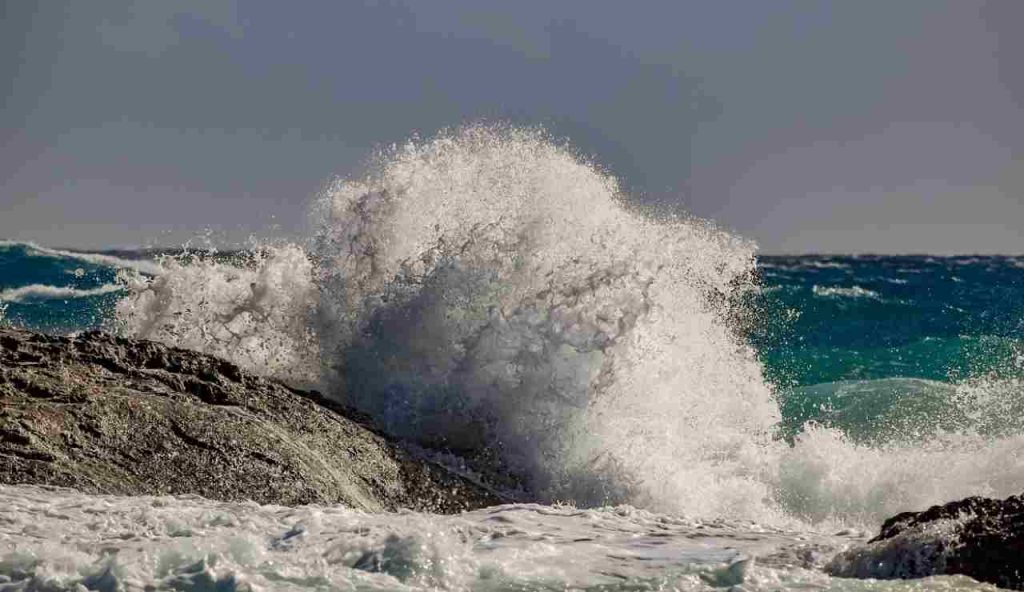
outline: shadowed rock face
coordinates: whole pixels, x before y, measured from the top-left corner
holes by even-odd
[[[0,327],[0,483],[64,486],[87,492],[130,495],[159,494],[196,494],[212,499],[284,504],[341,504],[372,511],[408,508],[425,511],[454,512],[503,502],[486,489],[420,457],[373,431],[356,416],[310,393],[293,390],[277,382],[253,376],[218,358],[148,342],[127,340],[95,332],[71,338],[47,336]]]
[[[834,576],[889,579],[900,578],[916,578],[942,574],[961,574],[1005,588],[1024,589],[1024,496],[1013,496],[1002,500],[972,497],[930,508],[922,512],[901,513],[885,521],[879,535],[863,546],[852,549],[834,558],[827,568]]]

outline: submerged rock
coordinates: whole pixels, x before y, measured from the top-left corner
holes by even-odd
[[[1024,496],[1014,496],[1001,500],[978,497],[972,497],[933,507],[921,512],[901,513],[885,521],[879,535],[864,545],[844,552],[833,559],[826,568],[833,576],[883,579],[914,578],[945,574],[961,574],[1005,588],[1024,589]]]
[[[264,504],[340,504],[372,511],[408,508],[424,511],[451,512],[482,507],[504,501],[484,487],[455,474],[373,431],[356,415],[331,404],[314,393],[295,390],[277,382],[257,377],[215,357],[144,341],[127,340],[96,332],[73,337],[53,337],[0,327],[0,483],[63,486],[87,492],[125,495],[194,494],[217,500],[251,500]]]

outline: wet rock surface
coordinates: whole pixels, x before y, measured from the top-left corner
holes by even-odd
[[[1013,496],[1005,499],[972,497],[929,508],[925,511],[901,513],[885,521],[878,535],[863,546],[853,548],[835,557],[826,568],[833,576],[888,579],[914,578],[945,574],[960,574],[1004,588],[1024,589],[1024,496]]]
[[[453,512],[505,502],[487,489],[376,433],[364,419],[312,393],[295,390],[280,383],[252,375],[221,359],[150,342],[127,340],[96,332],[73,337],[55,337],[0,327],[0,483],[63,486],[87,492],[126,495],[195,494],[218,500],[251,500],[263,504],[338,504],[373,511],[407,508],[423,511]]]

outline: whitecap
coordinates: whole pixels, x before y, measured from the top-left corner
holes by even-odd
[[[31,242],[21,242],[6,240],[0,240],[0,248],[5,249],[20,247],[24,248],[29,255],[66,259],[72,259],[96,265],[107,266],[126,269],[132,269],[142,273],[153,274],[159,273],[160,267],[157,263],[144,259],[134,260],[103,254],[56,249],[42,246]]]
[[[125,286],[117,284],[106,284],[95,288],[81,289],[65,286],[57,286],[37,284],[30,285],[7,289],[0,291],[0,301],[17,303],[29,300],[61,300],[91,297],[123,291]]]
[[[863,298],[881,300],[881,295],[875,291],[858,286],[847,287],[837,286],[828,286],[814,285],[812,291],[817,297],[834,298]]]

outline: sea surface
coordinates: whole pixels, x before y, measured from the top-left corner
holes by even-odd
[[[88,496],[65,490],[0,486],[0,590],[114,589],[463,590],[950,590],[986,588],[961,576],[894,582],[832,578],[822,570],[834,553],[871,537],[886,516],[974,494],[1004,496],[1024,490],[1024,432],[1021,391],[1024,361],[1024,257],[758,256],[755,245],[700,220],[639,213],[623,204],[614,179],[536,132],[472,128],[382,153],[372,174],[334,182],[310,208],[318,231],[306,239],[226,252],[184,249],[89,252],[0,241],[0,322],[55,334],[99,329],[213,353],[262,374],[325,392],[363,410],[394,436],[446,451],[473,466],[485,450],[520,503],[450,517],[419,513],[369,514],[337,507],[287,508],[180,498]]]

